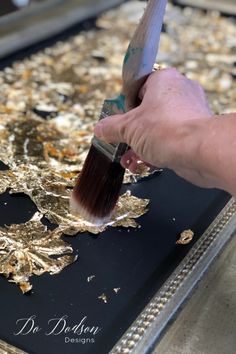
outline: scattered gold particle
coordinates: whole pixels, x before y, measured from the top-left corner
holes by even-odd
[[[113,289],[116,294],[122,289],[120,288],[115,288]]]
[[[23,293],[26,293],[30,291],[31,289],[32,291],[32,284],[31,284],[27,282],[20,282],[19,285],[20,288]]]
[[[193,231],[189,229],[190,230],[184,230],[181,234],[179,240],[176,241],[177,244],[180,244],[185,245],[191,242],[194,236],[194,232]]]
[[[104,293],[97,298],[101,300],[105,303],[107,303],[107,295],[106,297],[105,293]]]
[[[25,193],[32,199],[41,213],[58,226],[53,232],[45,230],[40,221],[30,221],[24,225],[14,225],[1,229],[0,272],[21,286],[22,291],[28,291],[31,286],[28,280],[31,275],[47,271],[52,274],[75,260],[74,256],[65,256],[66,249],[69,253],[73,250],[60,239],[60,234],[74,235],[79,232],[89,231],[95,234],[104,231],[108,226],[139,227],[135,219],[147,212],[148,200],[137,198],[128,192],[120,197],[112,221],[99,228],[69,213],[69,197],[76,178],[81,169],[90,145],[94,125],[98,118],[103,100],[119,93],[121,88],[121,64],[131,36],[144,9],[143,1],[130,1],[118,8],[110,11],[99,17],[96,24],[99,30],[93,29],[79,34],[45,49],[0,71],[0,160],[8,166],[9,170],[0,172],[0,194],[9,189],[11,193]],[[234,20],[213,12],[204,13],[198,10],[189,8],[182,9],[169,4],[165,20],[165,31],[162,35],[158,60],[162,67],[175,66],[190,78],[199,81],[205,89],[214,113],[224,113],[236,111],[236,66],[236,28]],[[140,176],[126,172],[124,183],[133,183],[139,180]],[[140,166],[141,178],[151,174],[144,166]],[[38,247],[32,237],[38,238],[38,242],[46,242],[46,246],[42,244]],[[13,228],[17,234],[17,241],[13,236]],[[50,255],[59,255],[55,260]],[[53,239],[50,243],[47,234]],[[204,38],[201,34],[204,27]],[[30,226],[36,222],[35,228]]]
[[[87,277],[87,282],[91,282],[95,277],[95,275],[90,275],[92,276]]]

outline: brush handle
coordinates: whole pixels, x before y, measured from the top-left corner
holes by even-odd
[[[122,93],[125,98],[125,110],[127,111],[137,106],[137,101],[138,93],[145,81],[148,75],[152,72],[154,63],[155,63],[158,50],[165,11],[167,0],[149,0],[143,16],[133,36],[124,59],[123,68],[123,86]]]

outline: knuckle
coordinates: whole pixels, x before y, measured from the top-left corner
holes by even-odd
[[[138,96],[140,100],[143,100],[144,97],[146,92],[149,78],[148,78],[144,85],[142,86],[139,92]]]
[[[147,81],[147,82],[158,76],[159,76],[159,75],[161,71],[162,70],[156,70],[158,71],[154,71],[150,73],[148,78]]]
[[[96,124],[94,128],[94,132],[97,137],[102,138],[105,136],[104,131],[104,123],[102,119],[101,121],[100,121]]]
[[[196,80],[193,80],[191,81],[195,87],[201,90],[203,90],[203,88],[200,83]]]
[[[133,138],[132,140],[133,134],[133,128],[131,124],[125,124],[123,127],[122,135],[123,137],[124,142],[130,146],[132,146]]]
[[[156,72],[152,72],[148,77],[146,81],[141,90],[142,94],[143,93],[146,91],[150,84],[151,83],[156,80],[157,77],[158,79],[159,75],[158,76],[159,72],[155,71]]]
[[[167,68],[163,70],[163,74],[164,74],[169,77],[179,78],[183,76],[182,75],[176,68],[172,67],[171,68]]]
[[[132,146],[137,144],[136,143],[137,132],[140,128],[141,124],[142,125],[139,119],[140,116],[139,111],[140,113],[140,109],[136,109],[132,111],[127,115],[126,123],[124,127],[124,133],[125,141],[128,145]]]
[[[126,132],[128,129],[126,128],[128,128],[126,124],[123,121],[119,126],[119,128],[118,133],[120,142],[125,142],[126,144]]]
[[[203,97],[206,97],[204,88],[203,87],[198,81],[194,80],[193,82],[192,80],[192,84],[195,89],[196,90],[197,90],[199,94]]]
[[[117,127],[118,137],[120,142],[124,142],[128,144],[129,144],[130,138],[132,134],[131,133],[131,122],[133,119],[134,113],[131,112],[133,111],[130,111],[123,115],[119,118],[119,122]]]

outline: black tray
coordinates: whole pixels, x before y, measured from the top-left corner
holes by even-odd
[[[1,316],[0,321],[0,338],[30,353],[45,354],[54,353],[107,353],[126,330],[153,296],[182,260],[229,200],[229,196],[225,193],[217,190],[205,190],[192,186],[168,171],[164,171],[162,174],[129,187],[135,195],[151,199],[150,211],[140,219],[141,229],[135,230],[115,229],[111,228],[97,237],[87,234],[82,234],[72,238],[66,238],[78,252],[79,260],[74,264],[65,269],[61,274],[54,276],[45,275],[33,278],[34,289],[33,294],[23,297],[18,288],[7,282],[5,278],[0,279]],[[95,336],[87,336],[96,340],[94,344],[65,344],[65,337],[75,338],[88,337],[82,336],[61,334],[57,336],[46,336],[44,332],[49,328],[47,323],[49,319],[68,315],[68,327],[77,324],[86,316],[86,325],[100,327],[101,331]],[[35,211],[35,207],[26,196],[10,196],[5,194],[0,197],[1,212],[0,217],[1,225],[25,221]],[[19,318],[26,318],[33,315],[37,316],[35,321],[43,330],[37,334],[19,335],[14,335],[21,327],[15,323]],[[191,228],[195,233],[194,241],[186,246],[176,245],[176,240],[180,232],[187,228]],[[108,303],[104,303],[97,297],[104,292],[108,295]],[[92,274],[96,275],[94,281],[88,283],[86,278]],[[111,289],[121,287],[121,291],[117,294]],[[3,207],[3,202],[7,202],[7,206]]]
[[[138,220],[142,228],[134,230],[111,228],[97,237],[87,233],[70,238],[66,237],[67,242],[71,243],[79,256],[79,261],[65,269],[61,274],[54,276],[45,275],[31,279],[34,286],[32,295],[22,295],[18,288],[9,283],[1,276],[0,281],[0,295],[1,305],[0,328],[0,338],[24,350],[29,353],[42,354],[56,353],[61,354],[87,353],[102,354],[108,353],[158,291],[165,286],[167,280],[176,269],[181,269],[181,265],[204,237],[206,229],[215,221],[219,214],[229,201],[230,197],[227,193],[217,190],[204,190],[196,187],[179,178],[170,171],[166,170],[160,174],[136,184],[127,187],[137,196],[151,199],[150,211]],[[35,206],[28,197],[21,195],[10,195],[6,193],[0,196],[0,225],[24,222],[30,218],[36,210]],[[85,325],[99,327],[100,331],[95,335],[90,333],[79,335],[72,333],[47,336],[45,332],[49,331],[53,324],[48,325],[48,320],[68,316],[66,325],[71,327],[80,323],[86,316]],[[34,324],[42,329],[38,332],[25,335],[15,335],[23,325],[16,320],[36,316]],[[181,231],[191,228],[195,234],[194,240],[188,245],[177,245],[176,241]],[[79,340],[90,338],[90,343],[65,343],[65,337],[73,338]],[[106,303],[97,298],[103,293],[107,294],[108,302]],[[235,214],[230,210],[230,215],[226,222],[220,226],[218,233]],[[113,352],[130,353],[129,349],[122,351],[117,346]],[[97,277],[91,282],[87,282],[87,277],[93,274]],[[118,287],[122,289],[117,294],[112,290]],[[178,301],[172,314],[182,302]],[[36,47],[28,49],[25,53],[30,53]],[[146,343],[146,349],[150,344]]]

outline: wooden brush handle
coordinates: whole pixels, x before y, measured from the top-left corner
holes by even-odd
[[[123,88],[122,93],[125,97],[125,107],[127,111],[137,106],[137,99],[139,90],[145,81],[148,75],[152,72],[158,51],[162,26],[167,0],[149,0],[143,16],[137,28],[129,45],[123,64]]]

